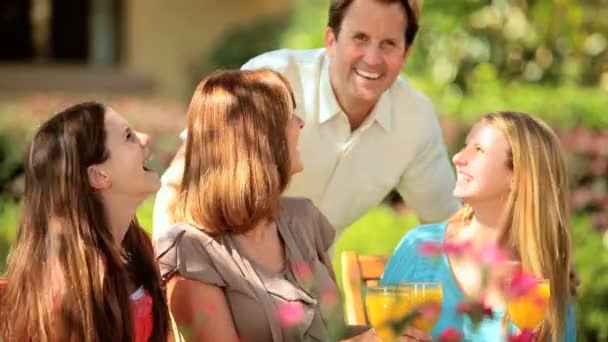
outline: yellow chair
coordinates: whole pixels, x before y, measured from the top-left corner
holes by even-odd
[[[363,286],[368,285],[376,284],[380,278],[388,261],[388,256],[384,255],[358,255],[356,252],[346,251],[341,253],[341,276],[344,294],[345,320],[347,325],[367,325],[366,318],[364,300],[362,290]]]

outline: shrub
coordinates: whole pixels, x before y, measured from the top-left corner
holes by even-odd
[[[248,60],[264,52],[279,48],[279,41],[280,33],[285,30],[290,19],[290,15],[286,14],[279,16],[268,16],[259,18],[249,24],[236,27],[221,35],[202,61],[201,66],[202,71],[206,72],[221,68],[238,68]]]
[[[15,129],[9,130],[2,129],[4,130],[0,130],[0,194],[4,191],[6,191],[8,186],[19,174],[23,172],[23,157],[25,153],[26,138],[24,130]]]
[[[575,254],[575,263],[581,279],[581,283],[576,301],[576,310],[578,337],[580,341],[604,341],[608,340],[608,296],[608,251],[600,233],[589,229],[591,224],[589,216],[575,216],[573,220],[573,230]]]
[[[0,274],[3,273],[5,266],[6,258],[8,254],[11,243],[15,240],[19,220],[20,206],[15,200],[8,199],[0,194]]]

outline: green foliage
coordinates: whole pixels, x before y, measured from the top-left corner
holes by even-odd
[[[6,199],[4,196],[0,195],[0,274],[4,273],[5,264],[11,244],[15,239],[19,221],[20,209],[20,204],[14,201]]]
[[[469,124],[475,121],[484,113],[500,110],[512,110],[524,112],[540,117],[555,126],[561,128],[572,128],[576,126],[583,126],[597,130],[608,128],[608,116],[603,109],[608,108],[608,92],[597,88],[583,88],[570,85],[552,86],[524,83],[504,83],[495,79],[480,80],[477,87],[471,90],[471,94],[465,94],[457,87],[452,85],[444,86],[439,86],[422,78],[410,78],[415,85],[432,99],[440,116],[457,119]]]
[[[286,30],[280,34],[279,41],[279,46],[283,48],[298,49],[309,49],[318,48],[324,46],[324,29],[327,25],[328,13],[328,0],[294,0],[294,9],[290,23]]]
[[[497,0],[491,1],[465,0],[448,2],[441,0],[425,0],[424,4],[420,31],[414,56],[415,73],[424,74],[443,84],[455,83],[466,92],[476,83],[470,77],[480,64],[489,64],[495,67],[498,78],[507,81],[516,80],[551,84],[566,83],[594,86],[600,84],[602,73],[607,71],[608,55],[608,42],[606,38],[608,23],[600,19],[608,14],[608,3],[603,0],[569,1],[535,0]]]
[[[575,263],[581,279],[581,283],[576,303],[577,329],[579,333],[579,341],[604,341],[608,340],[608,296],[608,251],[606,245],[608,235],[603,234],[589,229],[590,221],[588,217],[580,216],[573,219],[573,229],[575,253]]]
[[[238,68],[248,60],[264,52],[276,49],[279,45],[280,33],[285,30],[290,18],[289,14],[288,15],[275,16],[259,18],[249,24],[238,26],[222,35],[216,42],[208,54],[203,58],[202,71],[210,71],[221,68]]]
[[[137,211],[137,218],[140,225],[142,227],[150,234],[152,233],[153,225],[152,226],[153,218],[154,200],[154,196],[151,196],[145,201],[140,206]]]
[[[406,67],[406,71],[415,84],[431,97],[441,115],[461,118],[470,122],[484,112],[507,109],[532,113],[562,127],[570,127],[579,124],[598,129],[608,127],[608,116],[603,112],[608,104],[607,84],[608,70],[608,22],[599,19],[602,13],[608,14],[608,2],[602,0],[572,1],[528,0],[496,0],[492,1],[466,0],[459,1],[425,0],[422,13],[420,33]]]
[[[25,151],[25,130],[21,129],[0,130],[0,192],[4,190],[8,182],[10,182],[17,174],[23,170],[23,158]]]
[[[394,249],[405,233],[420,223],[418,219],[411,213],[401,216],[396,215],[389,207],[381,206],[371,210],[364,216],[350,226],[339,238],[334,246],[333,264],[338,279],[338,283],[341,284],[340,273],[341,269],[340,260],[340,254],[344,251],[353,251],[357,253],[375,255],[391,254]]]

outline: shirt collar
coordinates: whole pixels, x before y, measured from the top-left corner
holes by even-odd
[[[330,82],[329,73],[329,67],[330,57],[325,55],[322,66],[320,78],[319,96],[320,100],[318,123],[324,123],[343,111],[337,100]],[[386,131],[390,131],[392,120],[392,103],[390,97],[391,88],[389,88],[381,95],[376,105],[370,114],[374,121],[377,121]]]
[[[329,73],[329,67],[330,57],[325,54],[323,61],[320,78],[319,93],[320,102],[319,107],[319,123],[323,123],[329,120],[334,116],[343,111],[342,110],[337,100],[330,82]]]
[[[380,97],[376,105],[373,109],[370,115],[377,122],[387,131],[391,131],[392,119],[392,110],[393,105],[391,99],[391,87],[389,87]]]

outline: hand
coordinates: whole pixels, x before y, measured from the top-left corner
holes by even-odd
[[[340,341],[343,342],[347,342],[345,341],[352,342],[382,342],[382,340],[376,334],[374,329],[369,329],[362,334],[358,335],[353,338],[346,340]]]
[[[432,337],[430,335],[423,331],[413,327],[407,327],[402,333],[399,339],[400,342],[428,342],[432,341]]]
[[[580,278],[573,265],[569,274],[570,278],[570,291],[573,298],[577,295],[577,289],[580,284],[581,283]]]

